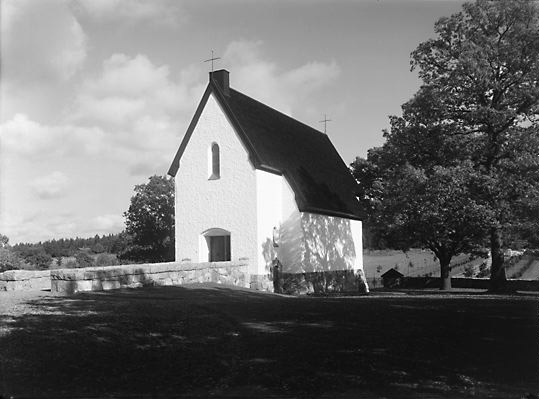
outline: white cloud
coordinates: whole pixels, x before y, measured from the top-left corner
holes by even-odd
[[[153,21],[168,25],[176,25],[184,21],[187,17],[184,11],[181,13],[177,2],[165,0],[155,0],[151,1],[143,0],[75,0],[73,3],[78,6],[79,10],[96,19],[102,20],[109,20],[131,22]]]
[[[32,120],[26,114],[16,114],[13,118],[0,125],[0,147],[4,155],[22,155],[27,157],[31,160],[38,160],[33,157],[45,158],[49,155],[51,156],[66,155],[95,154],[104,149],[104,132],[99,128],[78,126],[69,124],[52,126],[44,125]]]
[[[31,215],[31,217],[10,217],[10,219],[5,218],[2,221],[2,228],[7,234],[10,239],[10,243],[29,242],[36,242],[54,238],[59,238],[63,237],[68,238],[76,236],[81,233],[77,230],[77,223],[73,222],[71,218],[60,215],[49,214],[45,217],[42,215]]]
[[[64,173],[56,171],[51,174],[34,179],[31,183],[31,186],[40,199],[48,199],[57,198],[65,194],[65,189],[67,188],[69,181],[68,177]]]
[[[1,152],[13,156],[24,156],[36,161],[48,157],[78,157],[88,155],[98,155],[123,162],[129,174],[138,175],[146,171],[160,174],[167,170],[166,164],[172,156],[202,91],[198,78],[200,74],[191,67],[182,70],[173,81],[167,65],[155,65],[144,54],[131,57],[117,53],[103,62],[102,70],[94,77],[83,81],[74,104],[65,114],[66,118],[54,126],[40,123],[21,113],[15,115],[0,126]],[[167,157],[167,162],[163,161],[163,157]]]
[[[70,11],[65,1],[55,0],[32,1],[28,0],[3,0],[2,5],[2,39],[3,79],[23,85],[32,85],[36,83],[48,83],[52,79],[56,81],[65,81],[71,78],[80,68],[86,57],[86,37],[80,24]]]
[[[147,177],[151,175],[165,175],[167,172],[170,166],[174,152],[170,153],[171,154],[164,153],[160,156],[142,157],[130,166],[128,171],[130,176],[134,176]]]
[[[90,227],[91,231],[95,231],[94,235],[95,234],[116,233],[121,231],[125,228],[124,224],[124,220],[123,216],[119,215],[111,214],[96,216],[91,222]]]
[[[282,75],[283,83],[287,86],[295,88],[301,88],[302,91],[307,92],[311,92],[329,84],[338,77],[340,73],[340,69],[334,60],[330,63],[314,62],[310,62],[302,66],[287,72]]]
[[[192,107],[193,96],[192,87],[198,80],[200,73],[196,73],[191,65],[182,71],[177,82],[172,79],[167,65],[154,65],[146,55],[141,54],[131,57],[121,53],[113,55],[103,62],[101,74],[97,77],[89,78],[84,81],[78,101],[84,103],[86,99],[103,100],[109,99],[142,100],[148,111],[153,113],[182,112]]]
[[[71,120],[91,124],[120,125],[128,123],[137,115],[139,115],[144,109],[146,104],[143,98],[131,98],[111,96],[110,97],[98,98],[84,94],[81,94],[78,99],[77,109],[70,117]]]
[[[22,1],[16,2],[13,0],[5,0],[0,3],[0,32],[2,36],[8,32],[12,29],[13,24],[18,12],[18,7],[21,5]]]
[[[172,156],[174,147],[178,145],[182,130],[192,113],[201,90],[197,80],[198,75],[189,67],[180,73],[178,79],[173,80],[167,65],[154,65],[145,54],[132,57],[123,54],[115,54],[103,62],[102,70],[98,75],[84,81],[69,118],[70,124],[77,125],[97,126],[106,132],[109,156],[125,160],[130,172],[137,174],[149,168],[141,168],[142,164],[154,163],[154,170],[162,165],[162,161],[156,161],[164,155]]]
[[[231,43],[227,46],[223,59],[233,73],[231,75],[231,86],[240,90],[283,112],[291,114],[298,105],[305,107],[305,100],[315,91],[329,84],[340,76],[340,69],[335,60],[328,63],[313,61],[288,71],[281,71],[277,64],[264,58],[261,52],[262,42],[258,41],[240,40]]]
[[[156,66],[144,55],[139,54],[132,58],[120,53],[113,55],[108,59],[103,62],[103,70],[102,74],[98,79],[86,81],[86,90],[98,96],[113,95],[117,96],[126,95],[139,95],[153,91],[157,88],[161,88],[166,87],[170,83],[168,79],[169,75],[169,70],[168,66]]]

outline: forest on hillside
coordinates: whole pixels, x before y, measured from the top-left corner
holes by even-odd
[[[115,265],[123,262],[122,255],[126,250],[128,243],[127,235],[123,232],[118,234],[98,235],[88,238],[67,238],[47,240],[34,243],[20,243],[10,246],[7,236],[2,236],[2,244],[0,248],[0,271],[15,269],[40,270],[55,268],[68,268]]]
[[[23,253],[34,250],[41,250],[52,257],[67,257],[74,256],[78,251],[83,250],[90,251],[96,254],[103,253],[119,253],[125,249],[126,243],[125,237],[121,233],[98,236],[97,234],[92,238],[70,238],[54,239],[36,243],[20,243],[13,246],[15,252]]]

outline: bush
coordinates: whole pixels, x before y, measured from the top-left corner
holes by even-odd
[[[539,249],[528,249],[523,253],[526,255],[533,256],[531,257],[539,258]]]
[[[38,270],[44,270],[49,268],[52,262],[52,257],[44,251],[43,247],[31,247],[29,248],[24,248],[20,251],[17,252],[17,255],[23,259],[27,263],[31,266]]]
[[[104,252],[105,252],[105,247],[100,243],[96,243],[92,248],[92,252],[96,254],[100,254]]]
[[[77,268],[79,267],[76,261],[72,260],[69,260],[64,264],[64,268]]]
[[[488,267],[486,262],[484,262],[480,264],[479,268],[479,272],[476,277],[481,278],[488,277],[490,274],[490,268]]]
[[[0,273],[8,270],[21,269],[23,266],[23,261],[18,255],[7,248],[0,248]]]
[[[95,261],[96,266],[109,266],[118,265],[119,263],[117,258],[116,255],[112,254],[105,254],[103,253],[98,255]]]
[[[473,265],[466,265],[464,268],[464,270],[463,275],[468,278],[474,277],[473,276],[474,272],[474,268]]]
[[[79,267],[81,268],[94,266],[94,259],[85,252],[80,251],[75,255],[76,261]]]

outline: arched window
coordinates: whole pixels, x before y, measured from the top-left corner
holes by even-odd
[[[218,143],[212,143],[210,152],[209,157],[209,179],[211,180],[220,179],[220,151]]]

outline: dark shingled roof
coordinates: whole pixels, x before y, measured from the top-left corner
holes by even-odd
[[[211,79],[209,84],[169,171],[170,175],[175,176],[179,165],[179,161],[210,93],[213,92],[250,154],[250,159],[255,168],[284,175],[294,192],[299,210],[303,212],[310,212],[356,219],[360,219],[360,208],[356,196],[357,184],[347,167],[326,135],[229,87],[223,88],[216,79]]]

